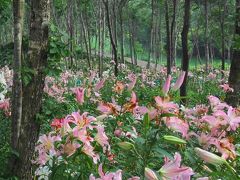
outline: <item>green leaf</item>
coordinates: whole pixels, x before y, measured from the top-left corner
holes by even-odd
[[[150,127],[150,120],[149,115],[147,112],[144,116],[143,121],[143,125],[145,136]]]

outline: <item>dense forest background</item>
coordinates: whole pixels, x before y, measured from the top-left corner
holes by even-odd
[[[137,64],[137,60],[141,60],[150,61],[156,64],[166,64],[168,58],[172,65],[179,65],[182,54],[181,47],[181,34],[183,23],[184,5],[184,1],[180,0],[167,1],[159,0],[114,0],[109,2],[107,6],[109,15],[110,26],[119,62],[124,62],[124,57],[130,57],[132,63]],[[50,54],[54,55],[59,50],[65,57],[71,57],[65,61],[71,66],[77,66],[77,59],[82,56],[86,56],[89,66],[91,66],[91,62],[98,54],[110,56],[113,50],[111,43],[111,39],[108,32],[106,13],[106,9],[104,1],[95,0],[71,0],[67,1],[63,0],[53,0],[51,4],[51,45]],[[224,71],[226,62],[228,63],[231,57],[231,53],[232,41],[234,33],[234,24],[235,4],[235,0],[208,0],[200,1],[196,0],[191,2],[191,15],[189,35],[189,51],[192,67],[196,64],[206,64],[206,68],[210,65],[215,65],[220,66]],[[0,18],[1,26],[0,36],[1,48],[8,46],[13,48],[13,22],[12,7],[10,1],[2,0],[0,7],[1,14]],[[29,1],[26,1],[26,7],[24,31],[23,38],[27,41],[30,12]],[[6,63],[4,56],[10,53],[1,52],[1,64]]]

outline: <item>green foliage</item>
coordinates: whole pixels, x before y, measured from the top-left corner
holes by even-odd
[[[11,120],[4,115],[2,111],[0,111],[0,145],[0,179],[4,176],[4,172],[8,171],[7,170],[7,167],[8,159],[10,155],[10,146],[11,126]]]
[[[51,30],[51,34],[49,46],[49,50],[48,67],[45,69],[46,73],[47,74],[53,76],[57,76],[62,72],[64,65],[64,61],[68,56],[69,58],[70,52],[68,46],[69,36],[64,32],[57,28],[55,25],[51,24],[50,28]]]

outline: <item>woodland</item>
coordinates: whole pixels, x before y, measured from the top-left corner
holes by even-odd
[[[188,180],[240,180],[240,0],[0,0],[0,179],[19,180]]]

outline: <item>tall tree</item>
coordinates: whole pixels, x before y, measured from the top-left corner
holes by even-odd
[[[170,38],[171,44],[170,42],[171,47],[170,48],[171,64],[174,65],[175,65],[176,58],[175,55],[176,39],[176,20],[177,10],[178,0],[173,0],[173,11],[172,18],[171,27],[170,34]]]
[[[22,84],[23,88],[22,114],[22,118],[20,128],[20,134],[18,140],[17,150],[19,157],[13,161],[14,166],[11,170],[11,174],[16,176],[20,179],[28,180],[33,179],[32,175],[33,171],[32,159],[34,153],[35,145],[38,139],[40,127],[40,122],[37,121],[37,115],[40,111],[42,100],[45,76],[45,68],[47,67],[48,37],[48,26],[50,18],[50,0],[31,0],[31,8],[29,44],[28,58],[24,62],[24,67],[27,71],[22,73],[28,73],[27,75],[31,77],[28,81]]]
[[[226,102],[235,107],[236,107],[239,105],[240,97],[239,99],[240,85],[240,44],[239,46],[240,38],[240,0],[236,0],[236,12],[235,29],[235,33],[233,49],[233,53],[230,71],[229,81],[229,85],[234,89],[234,92],[229,92],[227,95]]]
[[[120,0],[118,7],[119,18],[120,28],[120,44],[121,48],[120,46],[121,50],[121,63],[125,63],[124,56],[124,36],[123,21],[123,9],[126,4],[127,4],[128,0]]]
[[[110,16],[109,5],[109,0],[103,0],[103,1],[105,8],[106,13],[107,27],[108,27],[110,40],[113,52],[113,57],[115,64],[115,68],[114,71],[115,69],[114,73],[116,77],[118,74],[118,63],[117,48],[116,41],[115,41],[116,39],[114,37],[113,30],[111,26]]]
[[[16,150],[18,144],[18,140],[20,132],[20,128],[22,116],[22,82],[21,78],[22,58],[22,41],[23,29],[24,9],[24,5],[25,1],[23,0],[14,0],[13,3],[14,28],[14,51],[13,72],[13,78],[12,99],[12,133],[12,140],[11,138],[12,146],[12,150]],[[13,164],[9,165],[13,167]]]
[[[188,76],[189,62],[188,45],[188,35],[190,23],[190,4],[191,0],[185,0],[184,9],[184,21],[183,28],[181,36],[182,36],[182,70],[186,72],[184,80],[182,85],[180,89],[180,95],[182,98],[182,103],[184,104],[186,103],[187,89],[187,82]]]
[[[169,4],[168,0],[165,0],[165,15],[166,27],[167,43],[166,41],[167,55],[167,74],[171,74],[171,42],[170,31],[170,27],[169,22],[170,24],[169,15]]]
[[[209,61],[209,39],[208,41],[209,37],[209,28],[208,25],[209,27],[208,15],[209,17],[208,13],[209,15],[208,11],[209,12],[208,8],[209,10],[208,5],[208,0],[204,0],[205,20],[205,54],[206,66],[205,70],[208,71]]]
[[[224,71],[225,69],[225,30],[224,32],[225,26],[225,20],[226,12],[227,4],[227,0],[225,0],[221,2],[219,6],[220,12],[221,17],[220,18],[221,37],[221,43],[222,53],[221,57],[222,61],[222,65],[221,70]],[[223,12],[221,12],[222,10],[221,8],[223,4]]]

